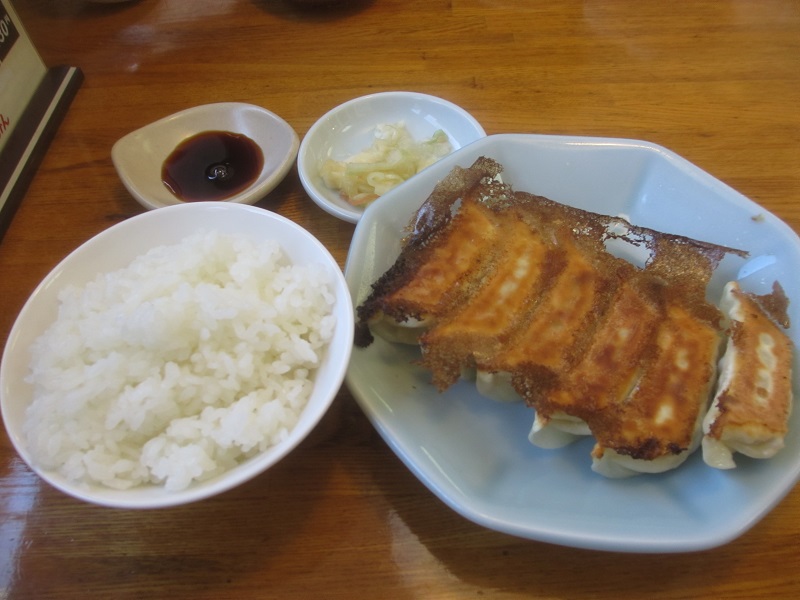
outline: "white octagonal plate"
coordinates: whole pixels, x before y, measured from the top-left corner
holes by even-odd
[[[738,468],[727,472],[707,467],[698,451],[676,471],[619,480],[606,479],[590,470],[591,438],[557,450],[534,448],[527,439],[534,413],[520,404],[499,404],[479,396],[471,383],[461,382],[440,395],[430,384],[429,374],[412,363],[418,350],[377,340],[366,349],[354,349],[346,381],[360,405],[392,449],[432,492],[463,516],[483,526],[526,538],[575,547],[630,552],[680,552],[713,548],[734,539],[755,524],[791,490],[800,476],[800,413],[793,413],[786,447],[772,460],[758,461],[737,455]],[[580,208],[611,215],[625,215],[635,224],[749,251],[749,258],[728,257],[721,263],[710,285],[710,298],[718,298],[724,281],[738,279],[745,290],[766,294],[777,279],[789,295],[792,324],[800,323],[800,239],[779,219],[707,173],[662,146],[631,140],[513,134],[490,136],[457,151],[376,201],[366,210],[357,227],[346,266],[346,277],[356,304],[367,296],[371,284],[393,263],[399,251],[403,228],[436,184],[455,165],[467,167],[482,154],[504,165],[503,180],[518,190],[535,193]],[[796,324],[788,331],[797,347],[799,334]]]

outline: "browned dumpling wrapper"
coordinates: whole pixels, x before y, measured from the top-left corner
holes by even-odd
[[[707,286],[717,265],[728,253],[746,257],[746,252],[632,225],[625,218],[599,215],[514,189],[500,181],[502,167],[491,159],[481,157],[469,169],[455,168],[433,191],[411,222],[399,258],[375,283],[371,293],[358,307],[361,346],[370,344],[373,333],[389,341],[418,344],[422,353],[418,363],[430,371],[433,384],[443,392],[461,378],[474,377],[479,393],[494,399],[524,401],[535,411],[529,440],[539,447],[556,448],[586,435],[595,437],[591,468],[608,477],[621,477],[644,472],[660,472],[677,467],[701,445],[703,417],[707,414],[724,337],[721,310],[706,300]]]
[[[793,402],[792,381],[792,344],[779,322],[788,323],[785,313],[785,296],[777,283],[772,294],[765,297],[745,293],[736,282],[729,282],[723,292],[721,307],[729,321],[729,339],[721,362],[718,388],[709,411],[704,420],[703,456],[706,463],[716,468],[727,469],[736,467],[733,457],[735,453],[761,459],[772,457],[783,447]],[[769,306],[783,306],[777,313],[769,311]]]

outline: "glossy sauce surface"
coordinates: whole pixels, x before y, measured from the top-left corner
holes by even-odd
[[[245,135],[224,131],[205,131],[188,138],[177,146],[164,162],[162,169],[162,181],[175,196],[186,202],[198,201],[225,200],[243,191],[257,180],[264,163],[263,153],[256,143]]]

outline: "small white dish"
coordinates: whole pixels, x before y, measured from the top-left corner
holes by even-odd
[[[274,213],[255,207],[225,202],[204,202],[173,206],[140,214],[109,228],[80,246],[51,271],[33,292],[15,321],[5,347],[0,365],[0,406],[4,423],[10,440],[23,460],[43,479],[59,490],[76,498],[99,505],[124,508],[157,508],[189,503],[221,493],[245,482],[267,470],[291,452],[312,430],[327,411],[341,386],[352,348],[353,332],[352,302],[341,270],[332,255],[315,237],[295,223]],[[159,245],[174,244],[199,230],[276,240],[293,264],[321,264],[332,276],[336,323],[334,335],[314,377],[314,389],[297,423],[285,439],[215,478],[193,484],[181,491],[166,491],[163,486],[141,486],[126,490],[117,490],[98,485],[78,484],[55,472],[39,468],[28,449],[22,429],[26,410],[32,399],[32,386],[24,380],[29,373],[31,345],[57,317],[59,291],[70,285],[82,286],[97,275],[127,266],[134,258]]]
[[[443,130],[448,136],[453,152],[485,136],[485,131],[475,118],[463,109],[449,101],[436,97],[414,92],[396,91],[371,94],[353,99],[338,106],[321,117],[310,129],[301,142],[298,157],[298,170],[302,185],[313,201],[329,214],[352,223],[358,222],[365,208],[353,206],[340,196],[339,192],[326,186],[320,174],[320,167],[325,159],[344,160],[370,147],[373,142],[376,125],[403,122],[414,139],[420,140],[430,138],[436,130]]]
[[[114,144],[111,154],[113,163],[123,184],[139,203],[149,210],[184,203],[167,188],[162,179],[162,168],[165,161],[180,143],[194,135],[209,131],[224,131],[247,136],[263,151],[263,166],[257,177],[246,189],[225,199],[226,202],[252,204],[262,199],[282,181],[294,162],[299,146],[299,138],[290,125],[279,116],[263,108],[246,103],[224,102],[192,107],[156,121],[126,135]]]
[[[758,522],[793,488],[800,477],[800,411],[793,411],[785,448],[772,459],[760,461],[737,456],[737,468],[728,472],[706,466],[699,451],[676,471],[618,480],[607,479],[591,471],[591,438],[557,450],[538,449],[527,441],[534,413],[520,403],[498,403],[478,396],[473,383],[461,382],[440,395],[431,385],[429,373],[414,364],[418,350],[377,339],[368,348],[354,350],[346,379],[355,398],[392,449],[430,490],[457,512],[482,526],[522,537],[575,547],[628,552],[679,552],[706,549],[731,541]],[[498,135],[485,138],[445,158],[399,188],[378,199],[365,212],[356,229],[347,262],[346,275],[356,305],[369,294],[371,284],[394,262],[409,220],[434,187],[456,164],[467,168],[480,156],[492,157],[505,167],[501,178],[518,190],[531,192],[587,210],[612,215],[625,214],[635,224],[749,251],[750,258],[729,257],[722,261],[710,286],[710,298],[718,298],[724,281],[739,280],[743,288],[760,294],[769,292],[773,281],[780,280],[790,300],[790,337],[800,349],[800,241],[795,233],[775,216],[679,156],[659,146],[634,140],[526,135]],[[795,355],[795,396],[800,372],[800,354]]]

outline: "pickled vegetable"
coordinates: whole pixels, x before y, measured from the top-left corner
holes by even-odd
[[[325,185],[340,192],[341,196],[354,206],[365,206],[452,151],[452,147],[446,133],[441,130],[435,131],[431,138],[416,142],[403,122],[392,124],[380,124],[376,127],[374,140],[371,146],[363,151],[342,161],[330,159],[325,160],[319,169]]]

